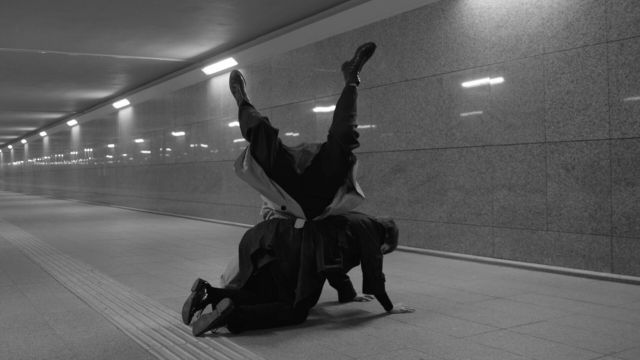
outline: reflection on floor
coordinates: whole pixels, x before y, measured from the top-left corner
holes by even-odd
[[[210,358],[242,358],[295,359],[640,359],[640,286],[601,281],[400,252],[391,253],[384,262],[388,290],[392,300],[417,307],[415,314],[385,315],[377,303],[339,305],[333,290],[327,287],[308,321],[300,326],[253,332],[235,336],[223,332],[205,339],[181,337],[189,328],[179,328],[178,312],[192,282],[198,276],[215,281],[234,252],[244,228],[107,207],[5,192],[0,192],[0,359],[144,359],[169,358],[177,353],[171,340],[190,350],[186,353],[195,358],[208,356],[195,350],[222,344],[233,350],[228,353],[212,354]],[[100,292],[118,288],[129,299],[135,297],[144,306],[130,309],[127,302]],[[162,311],[175,312],[175,321],[159,324],[153,323]],[[108,298],[121,306],[110,312],[103,300]],[[358,287],[361,280],[357,269],[350,274]],[[119,324],[113,317],[128,318],[137,320]],[[147,344],[142,339],[146,333],[151,337]],[[144,331],[135,333],[138,322]]]

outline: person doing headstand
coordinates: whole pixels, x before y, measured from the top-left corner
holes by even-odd
[[[357,112],[357,88],[360,83],[359,73],[376,48],[375,43],[366,43],[357,49],[352,59],[344,63],[341,68],[346,83],[335,109],[327,140],[320,144],[303,144],[295,148],[285,146],[278,137],[278,129],[272,126],[268,118],[260,114],[250,102],[245,90],[246,82],[241,73],[235,69],[230,75],[230,88],[239,108],[239,121],[242,135],[250,143],[235,164],[236,174],[262,194],[264,202],[263,216],[266,220],[246,232],[239,246],[239,270],[231,276],[225,289],[216,289],[200,278],[192,285],[192,292],[183,307],[183,322],[190,323],[193,316],[209,304],[214,308],[212,312],[199,316],[193,324],[193,334],[199,336],[210,330],[226,325],[231,332],[295,324],[305,320],[309,311],[317,302],[326,278],[337,290],[342,302],[355,298],[356,294],[346,273],[352,267],[361,263],[365,280],[363,287],[365,293],[371,294],[391,313],[394,308],[384,289],[384,276],[382,272],[382,251],[391,247],[385,241],[395,230],[397,245],[397,227],[387,221],[351,212],[365,198],[355,179],[357,163],[353,150],[359,146],[356,120]],[[404,306],[395,310],[401,312],[412,311]]]

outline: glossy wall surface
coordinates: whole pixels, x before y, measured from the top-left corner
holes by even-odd
[[[340,63],[350,57],[358,43],[376,41],[379,49],[362,73],[359,102],[361,143],[359,180],[369,200],[360,210],[377,215],[391,215],[399,221],[402,245],[621,274],[640,275],[640,130],[640,7],[636,0],[451,0],[438,2],[254,64],[242,65],[251,99],[273,121],[286,144],[324,140],[332,114],[312,113],[312,107],[333,104],[341,88]],[[236,120],[236,106],[227,89],[228,73],[153,100],[134,106],[2,154],[1,180],[3,189],[104,202],[134,207],[247,223],[257,222],[258,194],[236,178],[232,164],[244,146],[239,129],[228,125]],[[493,79],[490,84],[466,87],[461,84],[483,78]],[[185,136],[171,136],[173,131],[185,131]]]

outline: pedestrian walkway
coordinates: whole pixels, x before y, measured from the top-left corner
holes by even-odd
[[[339,304],[334,290],[327,286],[318,305],[304,325],[231,335],[224,331],[205,338],[192,338],[188,327],[180,324],[179,311],[194,279],[200,277],[216,282],[226,264],[235,253],[239,239],[247,228],[82,203],[0,191],[0,359],[285,359],[546,359],[619,359],[636,360],[640,358],[640,286],[602,281],[422,255],[397,251],[384,258],[388,292],[393,301],[408,304],[418,309],[414,314],[386,315],[378,302]],[[361,283],[359,271],[355,269],[351,274],[357,289]]]

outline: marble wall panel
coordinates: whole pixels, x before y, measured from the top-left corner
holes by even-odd
[[[546,207],[547,195],[546,172],[546,153],[544,144],[533,144],[529,145],[501,146],[490,149],[490,156],[494,175],[493,194],[493,225],[500,227],[518,228],[542,230],[546,230]]]
[[[429,211],[432,209],[416,208],[411,200],[414,197],[423,195],[415,193],[409,185],[409,179],[416,176],[415,173],[423,170],[416,168],[417,164],[413,163],[415,156],[409,152],[382,152],[378,153],[357,153],[359,163],[357,177],[366,198],[360,209],[366,213],[379,216],[390,216],[396,218],[403,218],[416,219],[429,218],[435,216]]]
[[[608,23],[607,39],[611,41],[621,39],[632,37],[640,35],[640,8],[636,0],[609,0],[607,3],[607,13]]]
[[[491,67],[490,75],[504,77],[504,83],[491,86],[490,100],[486,116],[491,119],[492,134],[491,139],[491,144],[509,144],[543,142],[545,138],[544,76],[543,57],[536,56],[520,60],[510,61]]]
[[[495,241],[495,257],[505,259],[537,263],[555,266],[561,266],[596,271],[611,272],[610,254],[610,238],[606,236],[600,236],[528,230],[524,229],[515,229],[495,228],[493,234]]]
[[[593,139],[604,139],[609,137],[609,117],[606,53],[606,45],[600,45],[546,55],[544,61],[545,70],[546,140],[551,141]]]
[[[609,66],[609,101],[611,108],[611,138],[640,136],[640,96],[640,38],[635,38],[608,44]]]
[[[612,232],[614,236],[640,237],[640,139],[629,139],[627,140],[612,140],[611,160],[612,174]]]
[[[481,256],[493,256],[494,249],[494,241],[492,228],[490,227],[455,224],[401,220],[397,222],[400,233],[400,244],[408,246],[442,251],[455,252]]]
[[[561,1],[553,0],[547,0],[539,2],[535,2],[535,6],[541,7],[542,13],[542,23],[538,26],[545,31],[544,42],[544,52],[547,53],[601,43],[606,40],[607,24],[607,13],[606,15],[607,0],[565,0]]]
[[[316,126],[317,120],[313,109],[316,103],[312,100],[294,103],[288,105],[272,108],[270,114],[270,121],[273,126],[279,129],[279,135],[283,143],[287,146],[295,146],[305,142],[310,143],[326,140],[326,133],[319,135]]]
[[[628,237],[613,237],[612,242],[613,249],[612,254],[613,273],[635,276],[640,276],[640,263],[638,260],[640,257],[640,238],[636,237],[632,238]]]
[[[542,7],[539,2],[533,2],[525,0],[513,0],[505,2],[464,0],[441,1],[443,21],[444,43],[443,56],[446,71],[451,71],[486,65],[507,60],[522,58],[541,53],[543,49]]]
[[[547,144],[548,170],[547,174],[548,198],[547,212],[548,216],[548,230],[584,234],[610,234],[611,228],[611,170],[609,141],[587,141],[581,142],[553,143]]]
[[[425,78],[361,91],[358,107],[359,114],[358,121],[360,125],[376,126],[359,130],[362,136],[361,143],[363,151],[373,150],[380,151],[401,150],[440,147],[447,145],[447,132],[450,126],[443,115],[443,84],[441,78]]]

